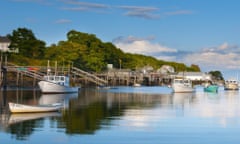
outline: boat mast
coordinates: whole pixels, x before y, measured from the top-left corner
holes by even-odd
[[[57,61],[55,61],[55,77],[57,74]]]
[[[48,59],[47,70],[47,75],[50,75],[51,70],[50,67],[50,61]]]

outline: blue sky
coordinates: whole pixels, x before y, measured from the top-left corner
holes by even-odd
[[[239,10],[240,0],[1,0],[1,16],[0,26],[1,28],[0,35],[5,35],[20,27],[25,27],[32,30],[38,39],[45,41],[49,45],[65,39],[67,31],[74,30],[94,34],[105,42],[112,42],[118,47],[126,52],[137,53],[153,56],[159,59],[186,63],[187,65],[194,64],[198,64],[203,71],[207,72],[211,70],[220,70],[225,74],[230,72],[236,76],[240,68],[240,21],[239,17],[240,9]]]

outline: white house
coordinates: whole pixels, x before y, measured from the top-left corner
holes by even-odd
[[[179,77],[183,77],[187,79],[194,80],[211,80],[212,79],[210,74],[205,73],[201,72],[180,72],[175,76]]]
[[[7,37],[4,37],[0,36],[0,51],[5,52],[9,51],[9,46],[11,42]]]
[[[0,36],[0,51],[3,52],[11,52],[18,53],[18,48],[16,48],[13,50],[9,49],[9,48],[11,41],[6,37],[4,37]]]
[[[170,73],[174,73],[175,71],[173,67],[172,66],[164,65],[162,67],[157,70],[157,73],[165,74]]]

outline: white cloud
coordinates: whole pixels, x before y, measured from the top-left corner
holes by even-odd
[[[66,19],[60,19],[56,21],[56,23],[61,24],[67,23],[71,23],[73,21]]]
[[[166,12],[165,15],[170,15],[168,16],[175,15],[182,15],[191,14],[194,12],[187,10],[177,10],[179,11]]]
[[[166,56],[162,55],[164,56],[155,56],[156,58],[160,60],[171,61],[176,61],[176,56]]]
[[[126,16],[139,17],[147,19],[156,19],[160,17],[159,14],[158,14],[155,12],[159,10],[159,8],[155,7],[149,7],[133,6],[118,6],[118,8],[123,9],[128,11],[125,14]]]
[[[166,52],[177,52],[177,50],[175,49],[169,48],[158,43],[152,43],[148,40],[153,38],[151,37],[145,39],[143,38],[138,38],[131,36],[130,36],[126,38],[119,38],[114,40],[113,42],[117,47],[121,49],[125,52],[132,53],[141,54],[152,55],[157,53]]]
[[[231,69],[240,68],[239,62],[240,64],[240,59],[239,59],[237,54],[232,53],[226,54],[215,53],[211,52],[206,52],[208,53],[195,53],[191,55],[187,55],[183,60],[185,62],[189,64],[190,63],[198,64],[203,66],[206,67],[212,67],[226,69]]]
[[[13,0],[11,1],[20,2],[27,2],[36,3],[44,5],[47,5],[52,4],[47,0]]]
[[[224,43],[217,48],[220,50],[224,50],[229,48],[229,44],[226,42]]]
[[[184,63],[188,63],[188,64],[192,63],[197,64],[204,69],[214,69],[212,68],[219,69],[240,69],[240,65],[239,48],[235,48],[237,47],[235,46],[230,45],[226,42],[222,44],[213,48],[206,49],[206,48],[203,50],[202,51],[191,54],[186,55],[182,60]]]
[[[104,10],[102,11],[109,9],[110,7],[110,6],[103,4],[99,3],[83,2],[75,0],[61,0],[64,4],[68,4],[66,5],[62,8],[63,10],[76,11],[92,11],[92,10],[96,12],[99,12],[99,10]]]
[[[216,69],[221,70],[235,70],[240,69],[240,50],[239,46],[233,45],[231,45],[226,42],[217,46],[210,47],[208,48],[204,48],[201,50],[196,52],[184,51],[179,51],[175,49],[164,46],[158,43],[154,43],[150,40],[153,40],[153,37],[145,38],[139,38],[131,36],[130,36],[126,38],[120,37],[114,40],[113,42],[116,46],[124,51],[124,52],[141,54],[155,57],[156,58],[161,60],[181,62],[186,64],[189,65],[194,64],[199,65],[202,71],[207,71]]]

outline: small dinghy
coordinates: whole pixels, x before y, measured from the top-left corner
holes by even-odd
[[[46,105],[35,105],[37,106],[32,105],[28,105],[20,104],[9,102],[9,109],[11,113],[30,113],[45,112],[49,112],[58,111],[63,107],[62,103],[57,103]]]

